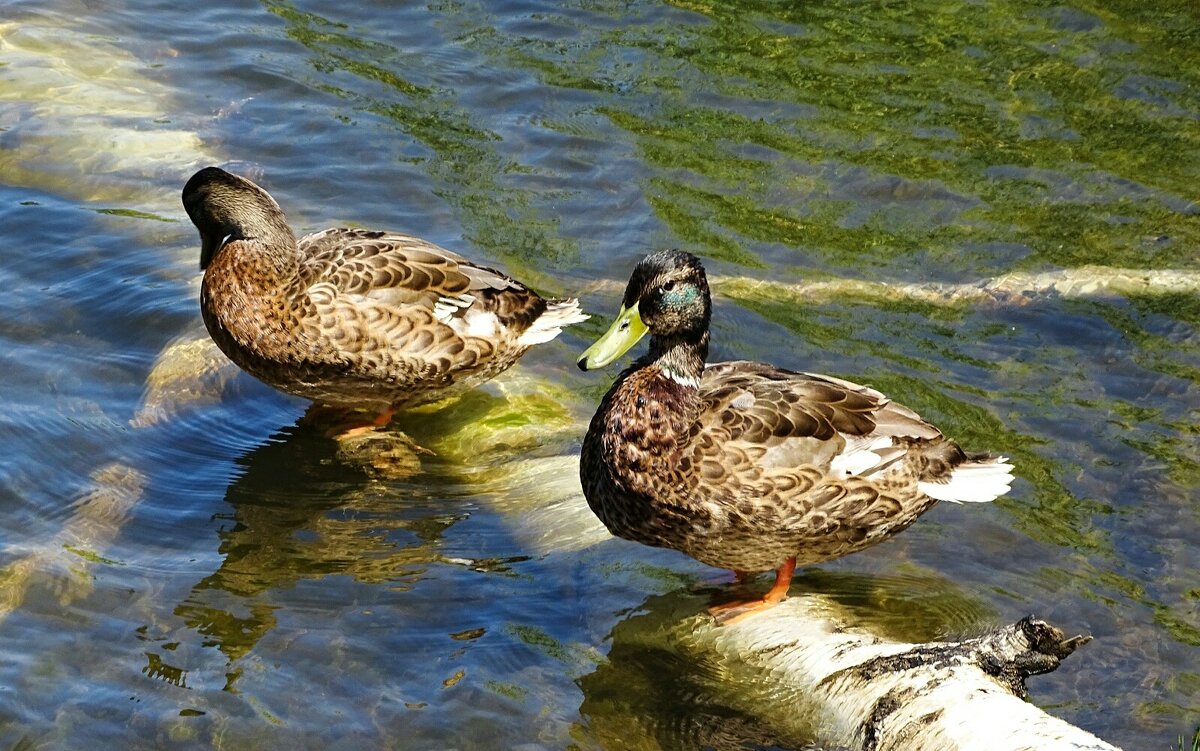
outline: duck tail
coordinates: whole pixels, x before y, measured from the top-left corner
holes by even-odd
[[[918,482],[918,488],[929,497],[942,501],[958,503],[982,503],[989,502],[1009,492],[1012,479],[1013,468],[1007,457],[972,456],[954,468],[943,482],[924,481]]]
[[[554,298],[547,301],[546,309],[520,336],[517,341],[520,345],[530,346],[550,341],[560,333],[563,326],[578,323],[586,320],[590,317],[581,310],[577,298]]]

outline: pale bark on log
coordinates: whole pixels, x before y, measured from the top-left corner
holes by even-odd
[[[964,641],[915,644],[892,642],[841,626],[837,606],[821,596],[798,595],[771,609],[732,626],[720,627],[685,621],[674,636],[680,649],[698,659],[738,665],[734,673],[745,688],[731,694],[743,709],[768,719],[797,713],[796,700],[801,696],[812,716],[807,720],[824,743],[869,751],[1016,751],[1028,748],[1043,751],[1114,751],[1115,747],[1075,726],[1051,716],[1025,700],[1025,677],[1050,671],[1091,637],[1064,638],[1060,630],[1031,617],[981,637]],[[772,697],[785,697],[780,706],[772,706]],[[756,681],[771,690],[755,690]]]
[[[709,275],[709,281],[717,295],[745,297],[756,292],[812,303],[850,299],[897,301],[905,300],[935,305],[953,305],[991,302],[1000,305],[1023,305],[1042,297],[1057,296],[1069,299],[1112,296],[1152,296],[1200,292],[1200,270],[1184,269],[1135,269],[1088,265],[1079,267],[1039,272],[1016,272],[966,283],[871,281],[841,278],[813,279],[796,282],[781,282],[742,276]],[[580,286],[580,294],[621,294],[626,282],[613,280],[595,280]]]

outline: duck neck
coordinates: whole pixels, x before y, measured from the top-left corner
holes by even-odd
[[[292,282],[300,270],[301,262],[301,254],[294,236],[290,234],[285,237],[281,236],[275,241],[277,252],[263,253],[259,260],[261,264],[270,268],[271,272],[280,283],[286,285]]]
[[[638,363],[644,366],[654,366],[660,369],[665,376],[680,385],[693,390],[698,389],[704,368],[709,346],[709,333],[706,329],[697,336],[652,337],[647,355]]]
[[[296,274],[300,266],[301,256],[296,238],[281,216],[267,218],[269,220],[241,226],[234,238],[240,237],[256,248],[255,263],[282,282],[289,280]]]
[[[216,241],[213,255],[217,261],[224,254],[227,262],[259,270],[263,282],[271,278],[284,283],[297,273],[301,261],[301,255],[296,238],[282,213],[269,198],[264,196],[259,205],[253,207],[254,211],[234,212],[222,217],[207,229],[209,242]]]
[[[605,525],[616,535],[658,545],[654,538],[641,538],[642,531],[653,527],[654,500],[664,494],[686,497],[694,477],[689,463],[687,442],[702,406],[699,386],[709,339],[707,333],[696,339],[652,338],[649,352],[621,374],[602,401],[590,425],[581,450],[581,470],[586,498]],[[615,499],[611,505],[596,499]],[[669,487],[663,489],[667,477]]]

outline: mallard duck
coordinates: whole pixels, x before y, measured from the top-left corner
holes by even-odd
[[[342,228],[328,229],[296,239],[275,199],[253,182],[213,166],[193,174],[183,189],[182,202],[201,238],[201,309],[208,331],[221,350],[242,369],[273,387],[335,409],[366,411],[375,416],[345,434],[384,425],[396,410],[432,402],[473,387],[511,366],[530,346],[552,340],[564,326],[587,319],[574,299],[545,299],[516,280],[419,238],[389,232]]]
[[[1009,491],[1012,468],[1005,457],[967,453],[915,413],[871,388],[829,376],[789,371],[763,363],[741,361],[707,364],[711,299],[704,268],[695,256],[676,250],[647,255],[634,269],[615,323],[577,361],[583,371],[609,365],[649,332],[649,351],[620,374],[596,410],[582,444],[581,485],[591,509],[614,535],[645,544],[679,550],[708,565],[733,570],[740,582],[759,572],[775,571],[775,584],[763,598],[724,603],[710,609],[720,623],[731,623],[784,600],[796,565],[824,562],[864,549],[905,529],[937,501],[988,502]]]

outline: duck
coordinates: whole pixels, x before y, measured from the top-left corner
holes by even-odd
[[[213,165],[196,171],[182,189],[182,204],[200,236],[201,312],[207,330],[219,349],[245,372],[281,391],[301,397],[348,417],[337,437],[346,437],[386,425],[396,411],[439,401],[474,387],[512,366],[530,347],[553,340],[565,326],[587,320],[575,298],[545,298],[510,276],[419,238],[395,232],[341,227],[327,229],[296,238],[279,204],[258,184]]]
[[[709,566],[732,570],[739,585],[764,572],[775,572],[774,583],[764,596],[732,599],[708,608],[720,626],[736,623],[785,600],[797,565],[815,565],[862,550],[900,533],[937,502],[986,503],[1009,492],[1013,467],[1006,457],[965,451],[913,411],[872,388],[827,375],[793,371],[753,361],[707,363],[712,302],[702,261],[686,251],[670,250],[647,255],[634,267],[615,321],[577,360],[584,372],[612,364],[649,333],[649,350],[619,374],[592,417],[581,447],[580,480],[588,506],[613,535],[647,545],[678,550]]]

